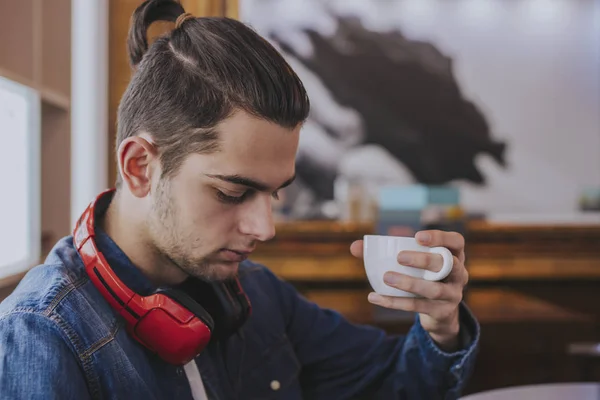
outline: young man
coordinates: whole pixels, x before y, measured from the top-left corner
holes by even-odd
[[[299,296],[291,286],[275,277],[268,269],[246,260],[257,244],[275,235],[271,212],[271,199],[293,179],[300,128],[309,111],[309,101],[298,77],[271,46],[243,24],[229,19],[192,18],[176,1],[146,1],[135,11],[128,47],[135,72],[120,105],[118,120],[118,154],[119,176],[116,190],[100,194],[78,222],[73,235],[58,242],[44,264],[29,272],[14,293],[0,305],[0,388],[3,399],[164,399],[360,399],[450,399],[458,397],[473,366],[479,326],[460,300],[468,277],[464,265],[464,239],[456,233],[420,232],[417,239],[429,246],[446,246],[455,253],[453,273],[443,282],[429,282],[389,272],[386,278],[389,285],[418,294],[421,298],[386,298],[370,294],[369,301],[392,309],[418,311],[418,317],[407,336],[390,337],[378,329],[350,324],[335,312],[321,309]],[[440,269],[441,260],[424,253],[401,253],[401,263],[434,270]],[[159,19],[177,23],[174,30],[148,47],[145,34],[149,25]],[[354,256],[363,257],[359,240],[349,247]]]

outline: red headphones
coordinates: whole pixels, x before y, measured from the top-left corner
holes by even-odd
[[[96,214],[105,212],[112,197],[114,188],[100,194],[88,207],[77,222],[73,235],[74,244],[82,259],[90,279],[105,299],[125,319],[128,333],[144,346],[170,364],[183,365],[195,358],[208,344],[211,340],[225,338],[237,331],[249,317],[251,310],[251,305],[237,278],[227,281],[211,282],[190,278],[176,288],[160,289],[148,296],[141,296],[130,289],[119,279],[97,247],[94,239]]]

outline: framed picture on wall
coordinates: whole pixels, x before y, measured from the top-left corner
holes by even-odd
[[[459,186],[462,204],[468,211],[488,213],[569,213],[577,210],[582,189],[600,185],[600,90],[600,38],[595,32],[595,19],[600,13],[600,4],[593,0],[544,2],[412,0],[377,1],[277,0],[239,0],[227,3],[238,8],[238,18],[255,29],[280,50],[305,84],[312,103],[311,115],[302,130],[297,165],[297,182],[285,191],[285,211],[294,219],[324,218],[331,203],[339,194],[340,182],[363,182],[367,190],[376,192],[381,185],[415,184]]]

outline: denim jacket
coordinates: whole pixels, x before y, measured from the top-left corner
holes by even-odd
[[[407,335],[394,337],[377,328],[349,323],[339,313],[321,308],[300,296],[291,285],[279,279],[265,267],[246,261],[239,268],[240,280],[253,306],[252,315],[240,331],[225,341],[211,344],[196,359],[209,399],[327,399],[454,399],[458,397],[473,367],[480,327],[466,307],[461,305],[461,324],[471,338],[463,349],[449,354],[440,350],[416,320]],[[163,362],[140,345],[127,334],[122,321],[88,279],[81,260],[74,248],[71,236],[57,243],[43,264],[29,271],[14,292],[0,304],[0,398],[4,400],[21,399],[78,399],[192,399],[190,387],[183,369]],[[130,288],[142,295],[156,290],[106,234],[97,231],[96,242],[115,272]]]

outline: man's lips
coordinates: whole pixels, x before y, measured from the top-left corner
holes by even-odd
[[[251,254],[252,250],[240,250],[226,249],[222,249],[219,253],[226,261],[235,262],[241,262],[247,259],[250,254]]]

